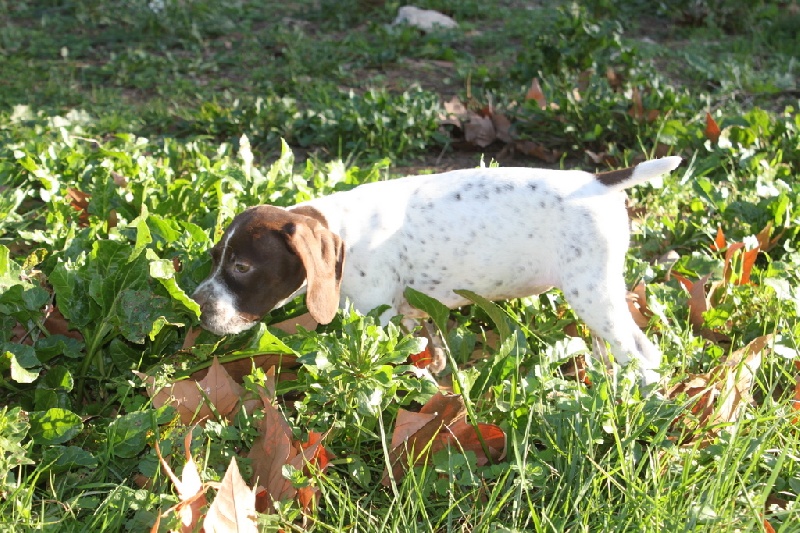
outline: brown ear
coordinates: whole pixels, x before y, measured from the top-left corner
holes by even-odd
[[[319,323],[326,324],[332,321],[339,306],[340,290],[345,253],[343,241],[317,220],[304,216],[301,222],[288,224],[282,229],[287,236],[288,244],[301,260],[306,271],[307,284],[306,303],[311,316]]]

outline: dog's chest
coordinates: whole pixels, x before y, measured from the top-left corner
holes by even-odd
[[[331,230],[345,241],[347,253],[341,293],[352,298],[380,301],[410,285],[452,306],[460,302],[453,289],[468,288],[492,299],[504,299],[520,294],[531,294],[558,282],[558,256],[564,240],[576,237],[576,223],[592,208],[585,203],[591,201],[583,188],[595,186],[583,173],[552,173],[522,169],[510,172],[506,169],[477,169],[430,176],[422,176],[372,184],[308,202],[323,213]]]

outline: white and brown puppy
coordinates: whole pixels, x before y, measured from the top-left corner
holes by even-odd
[[[476,168],[367,184],[285,209],[266,205],[249,208],[235,218],[212,250],[212,274],[200,284],[192,297],[201,305],[203,327],[217,334],[234,334],[249,328],[269,312],[304,292],[311,316],[320,323],[329,323],[346,299],[361,313],[386,304],[385,321],[399,313],[409,320],[425,316],[405,301],[404,289],[411,286],[453,308],[468,302],[452,291],[465,288],[494,301],[533,295],[555,286],[561,289],[570,305],[594,333],[608,342],[618,363],[637,360],[646,384],[657,380],[661,353],[635,325],[627,306],[623,272],[630,234],[623,189],[667,173],[681,164],[678,156],[643,162],[636,167],[598,174],[584,172],[521,168]]]

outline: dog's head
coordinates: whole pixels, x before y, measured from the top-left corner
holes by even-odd
[[[216,334],[234,334],[250,328],[270,311],[285,304],[305,287],[307,307],[312,317],[319,323],[330,323],[338,307],[344,257],[344,246],[340,238],[329,230],[323,217],[314,208],[304,207],[288,210],[271,206],[258,206],[249,209],[236,216],[219,241],[211,250],[212,272],[197,288],[192,297],[201,306],[201,322],[203,327]]]

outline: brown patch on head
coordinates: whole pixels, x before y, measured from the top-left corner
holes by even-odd
[[[596,180],[607,186],[612,187],[628,181],[631,177],[634,171],[635,167],[630,167],[628,168],[622,169],[601,173],[595,174]]]
[[[251,320],[258,320],[299,289],[305,279],[308,283],[307,302],[310,314],[320,323],[330,323],[338,309],[339,293],[344,257],[344,247],[339,237],[330,232],[320,219],[325,220],[317,211],[318,217],[310,217],[314,208],[290,210],[269,206],[258,206],[245,211],[234,219],[220,242],[227,243],[227,250],[220,249],[219,243],[211,253],[216,262],[223,261],[219,274],[220,279],[235,297],[237,312]]]

